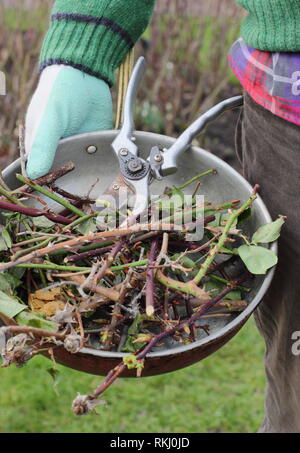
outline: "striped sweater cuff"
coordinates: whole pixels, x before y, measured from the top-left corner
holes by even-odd
[[[152,13],[155,0],[98,0],[57,0],[52,12],[51,25],[45,38],[40,58],[40,70],[50,65],[57,64],[65,64],[74,67],[94,76],[102,79],[111,86],[114,82],[115,71],[120,65],[128,52],[133,46],[148,24]]]
[[[242,25],[241,34],[247,44],[256,49],[274,52],[300,52],[300,35],[299,31],[300,15],[300,0],[237,0],[238,3],[249,12],[249,13]]]

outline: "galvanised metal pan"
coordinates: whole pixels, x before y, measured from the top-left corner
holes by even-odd
[[[68,138],[61,141],[57,152],[54,168],[58,168],[67,161],[73,161],[76,167],[74,171],[59,180],[59,185],[65,190],[83,196],[99,177],[91,195],[96,197],[106,189],[117,176],[119,172],[118,163],[111,148],[111,144],[117,135],[118,131],[105,131],[79,135]],[[252,282],[252,290],[248,293],[246,298],[249,304],[246,310],[239,314],[234,314],[229,318],[222,318],[211,322],[209,337],[200,329],[198,340],[188,345],[177,345],[172,344],[148,354],[142,376],[149,376],[174,371],[194,363],[205,358],[226,344],[243,326],[260,303],[270,284],[274,273],[274,268],[265,276],[256,276]],[[198,147],[191,147],[179,160],[178,171],[175,175],[171,175],[163,182],[153,182],[152,192],[156,194],[161,193],[167,182],[169,186],[173,184],[179,185],[197,173],[213,168],[217,170],[217,175],[205,179],[202,191],[207,200],[220,203],[234,199],[240,199],[244,202],[250,195],[253,189],[244,178],[226,163],[214,155]],[[104,375],[121,361],[125,353],[110,352],[87,348],[82,349],[80,353],[73,355],[67,352],[63,348],[55,349],[55,356],[58,362],[66,366],[85,372],[98,375]],[[135,132],[136,142],[139,148],[141,157],[146,158],[152,146],[159,145],[163,148],[168,148],[175,142],[173,138],[152,133],[142,132]],[[255,231],[258,227],[271,221],[269,213],[262,200],[259,196],[253,205],[253,214],[245,225],[245,231],[250,234]],[[16,188],[21,184],[15,179],[15,174],[20,171],[20,161],[18,160],[5,169],[3,173],[6,182],[12,188]],[[127,370],[124,377],[135,376],[135,370]],[[275,242],[272,246],[273,251],[277,252],[277,246]],[[190,194],[193,188],[186,188],[186,193]]]

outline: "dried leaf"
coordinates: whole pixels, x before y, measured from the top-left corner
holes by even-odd
[[[59,310],[63,310],[65,305],[64,302],[60,301],[52,301],[54,302],[49,302],[44,305],[41,309],[40,312],[46,315],[46,317],[49,317],[54,316],[58,309]]]
[[[62,289],[60,288],[53,288],[49,290],[40,289],[42,290],[37,290],[34,294],[35,297],[41,300],[47,301],[51,301],[55,300],[59,295],[60,297],[62,293]]]
[[[33,293],[29,294],[29,305],[32,311],[42,313],[49,317],[54,316],[57,310],[63,310],[65,306],[64,297],[64,293],[61,288],[54,288],[50,290],[38,290]]]

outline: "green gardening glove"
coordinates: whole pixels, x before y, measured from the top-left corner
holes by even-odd
[[[27,159],[27,174],[30,179],[36,179],[48,173],[52,167],[59,140],[76,134],[112,129],[113,119],[113,112],[111,92],[108,85],[102,80],[69,66],[63,65],[53,65],[48,67],[42,72],[38,86],[29,106],[26,118],[25,145]]]

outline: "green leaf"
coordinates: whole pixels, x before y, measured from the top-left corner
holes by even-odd
[[[195,266],[195,262],[192,259],[185,255],[183,257],[181,253],[176,253],[178,254],[174,254],[171,258],[172,261],[176,261],[179,260],[178,262],[183,266],[187,268],[191,269]]]
[[[8,250],[8,247],[5,240],[1,234],[0,239],[0,252]]]
[[[180,198],[183,205],[184,201],[184,192],[182,190],[175,186],[173,186],[171,193],[171,198],[173,197]]]
[[[22,325],[31,326],[31,327],[43,329],[52,332],[57,332],[58,330],[58,326],[59,325],[54,322],[45,319],[41,316],[40,315],[31,313],[32,312],[23,311],[17,315],[15,319],[18,324]]]
[[[144,321],[145,320],[150,318],[145,314],[142,315],[140,315],[136,316],[136,317],[131,325],[128,330],[128,335],[127,340],[123,348],[122,349],[123,352],[134,352],[139,349],[143,346],[147,344],[146,342],[143,344],[140,343],[138,344],[132,342],[138,337],[140,329],[141,328]]]
[[[172,214],[177,211],[182,209],[184,205],[184,195],[183,191],[178,188],[174,186],[173,187],[168,193],[169,197],[169,198],[158,199],[159,208],[160,209],[169,213],[167,214]]]
[[[5,292],[1,291],[0,292],[0,313],[9,318],[13,318],[19,314],[28,307],[18,302],[19,301],[15,298],[6,294]]]
[[[225,289],[226,285],[221,282],[213,281],[209,280],[209,281],[205,283],[204,288],[206,292],[209,292],[211,297],[214,297],[218,295],[221,291]],[[224,295],[224,299],[231,300],[241,300],[242,298],[241,291],[237,290],[233,290],[225,296]]]
[[[56,395],[59,396],[59,393],[57,388],[60,381],[60,371],[55,367],[57,366],[53,365],[54,366],[46,370],[50,375],[53,380],[53,389]]]
[[[279,261],[275,253],[267,248],[259,246],[254,245],[248,246],[249,245],[244,245],[240,247],[239,246],[238,251],[239,255],[249,271],[253,274],[258,275],[263,275]]]
[[[178,263],[182,266],[187,269],[194,269],[188,274],[191,278],[193,277],[197,274],[198,270],[195,266],[196,263],[190,258],[187,256],[182,256],[181,252],[177,254],[174,254],[171,258],[172,261],[176,261],[179,259]],[[182,274],[183,271],[179,269],[173,269],[173,272],[176,274]]]
[[[44,229],[52,228],[55,224],[55,223],[50,220],[46,217],[44,216],[40,216],[42,217],[38,217],[32,218],[32,221],[35,226],[39,228]]]
[[[0,274],[0,290],[6,293],[12,295],[13,291],[19,286],[23,283],[22,282],[14,276],[8,272],[7,272]]]
[[[95,221],[95,219],[91,218],[76,227],[77,231],[78,231],[83,235],[94,233],[97,229]]]
[[[5,230],[7,229],[3,230],[2,234],[2,238],[3,238],[8,248],[11,248],[12,246],[12,242],[9,234],[7,230]]]
[[[280,217],[275,221],[262,226],[255,232],[252,238],[252,242],[255,244],[262,243],[268,243],[276,241],[280,236],[282,226],[283,226],[285,222],[284,218]]]
[[[224,227],[231,216],[231,214],[227,213],[223,213],[217,212],[215,215],[215,220],[209,223],[209,225],[217,227]],[[232,226],[232,228],[236,228],[237,224],[237,219],[236,219]]]
[[[220,253],[225,254],[234,255],[238,255],[238,253],[237,249],[235,249],[228,247],[221,247],[220,252]]]
[[[252,210],[250,206],[248,209],[242,212],[239,216],[237,220],[238,220],[237,223],[239,224],[244,222],[251,216]]]

